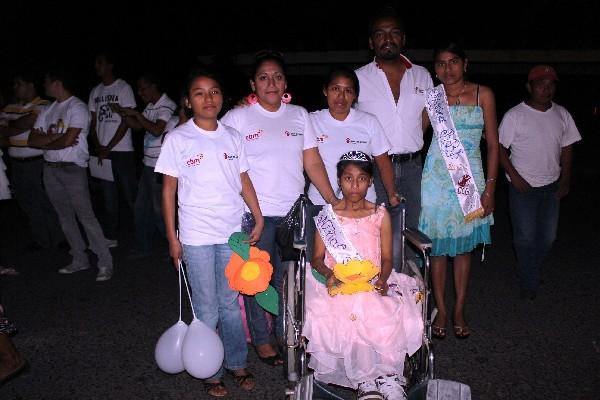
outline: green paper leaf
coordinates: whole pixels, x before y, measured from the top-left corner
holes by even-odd
[[[250,251],[250,247],[249,243],[243,243],[243,241],[249,240],[249,236],[242,232],[235,232],[229,237],[228,244],[232,250],[234,252],[240,256],[244,260],[248,260]]]
[[[270,284],[265,291],[256,294],[255,298],[258,304],[264,309],[272,314],[277,316],[279,312],[279,299],[278,294],[274,288]]]
[[[317,281],[325,285],[326,285],[326,278],[315,269],[313,268],[311,268],[313,276]]]

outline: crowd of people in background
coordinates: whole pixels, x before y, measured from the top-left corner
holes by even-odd
[[[94,61],[99,83],[92,89],[86,102],[74,96],[72,76],[64,66],[48,66],[42,80],[25,70],[14,76],[13,99],[0,113],[0,143],[7,149],[8,179],[0,161],[0,199],[14,198],[28,220],[32,240],[23,251],[37,251],[58,246],[68,248],[73,260],[57,271],[66,275],[92,268],[87,249],[96,254],[97,282],[111,280],[116,266],[110,249],[123,245],[118,233],[128,231],[126,213],[133,216],[134,241],[127,258],[148,257],[165,241],[177,269],[181,259],[187,264],[197,317],[219,331],[226,351],[223,369],[205,382],[208,394],[220,398],[228,393],[221,376],[228,370],[242,389],[251,391],[257,383],[247,368],[247,351],[236,292],[228,287],[223,271],[232,253],[226,242],[233,232],[246,231],[251,243],[268,252],[273,266],[272,286],[281,294],[285,266],[276,243],[276,229],[301,193],[309,193],[312,217],[331,209],[351,232],[354,222],[365,228],[352,236],[358,249],[378,259],[382,274],[377,284],[383,295],[401,267],[401,199],[406,201],[406,226],[420,229],[432,239],[432,285],[438,312],[432,326],[434,336],[443,340],[451,320],[454,336],[465,340],[471,333],[466,316],[467,292],[473,249],[490,244],[499,166],[506,172],[521,299],[534,299],[539,289],[542,264],[556,235],[560,199],[569,192],[573,144],[582,139],[568,110],[553,101],[559,78],[550,65],[532,67],[525,83],[530,97],[507,112],[498,127],[493,89],[469,80],[467,53],[457,43],[446,43],[435,49],[432,74],[403,55],[406,38],[404,22],[393,9],[384,9],[370,21],[368,42],[375,58],[356,70],[337,66],[325,77],[322,92],[328,107],[310,113],[289,95],[284,56],[276,51],[258,52],[249,79],[249,96],[227,111],[224,82],[217,71],[194,69],[177,98],[169,98],[156,71],[142,71],[136,80],[137,100],[131,85],[116,75],[114,56],[109,52],[98,53]],[[407,344],[418,329],[405,329],[401,341],[403,353],[376,373],[355,367],[361,358],[350,353],[333,354],[331,342],[315,349],[314,368],[330,382],[358,389],[358,399],[404,399],[403,355],[416,350]],[[282,366],[283,328],[280,311],[271,333],[266,314],[251,295],[243,298],[252,343],[260,360],[273,367]],[[25,366],[8,336],[14,332],[7,320],[0,324],[0,381],[8,378]],[[335,262],[309,218],[308,255],[316,269],[335,286],[331,271]],[[99,185],[104,218],[96,218],[89,187],[90,175]],[[446,305],[445,290],[449,266],[453,269],[455,296],[452,314]],[[323,360],[343,359],[344,374],[331,374]],[[333,324],[335,315],[318,315],[335,339],[341,324]],[[307,332],[316,346],[321,328],[311,324]],[[135,149],[133,136],[143,133],[143,149]],[[423,148],[428,128],[434,133],[428,150]],[[387,305],[391,318],[407,311]],[[0,267],[0,276],[19,272],[9,267]],[[410,251],[405,257],[419,264],[418,256]],[[366,347],[381,352],[374,342],[364,341]]]

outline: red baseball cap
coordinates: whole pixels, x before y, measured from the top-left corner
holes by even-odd
[[[530,70],[528,76],[528,82],[543,79],[550,79],[558,82],[558,78],[555,69],[548,65],[537,65]]]

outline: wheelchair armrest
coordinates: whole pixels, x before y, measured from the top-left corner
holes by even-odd
[[[420,250],[420,251],[425,252],[432,249],[432,243],[430,238],[422,232],[417,229],[411,228],[406,228],[403,232],[406,239]]]

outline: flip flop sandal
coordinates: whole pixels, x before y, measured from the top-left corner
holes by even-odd
[[[218,382],[204,382],[204,386],[205,392],[209,395],[213,397],[225,397],[228,393],[226,389],[225,385],[223,381],[219,380]]]
[[[242,375],[236,375],[235,372],[228,370],[228,372],[232,377],[236,383],[241,389],[245,391],[249,391],[255,388],[256,384],[253,373],[248,372]]]
[[[447,332],[447,328],[438,326],[432,324],[432,336],[433,336],[439,339],[444,339],[446,336]]]
[[[258,356],[260,361],[270,366],[279,366],[283,365],[284,361],[283,360],[279,354],[278,354],[266,357],[263,357],[259,355]]]
[[[454,325],[454,333],[456,337],[460,339],[464,339],[470,336],[470,330],[468,326],[460,326]]]

